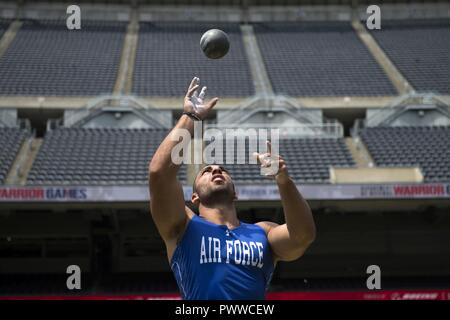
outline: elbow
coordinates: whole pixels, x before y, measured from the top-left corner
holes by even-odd
[[[292,246],[290,251],[283,259],[283,261],[294,261],[298,259],[303,256],[306,251],[314,241],[315,239],[315,234],[305,234],[301,237],[294,239],[293,240]]]
[[[316,237],[316,233],[315,226],[311,226],[313,227],[308,230],[303,232],[293,239],[299,249],[305,250],[307,248],[315,241]]]
[[[315,232],[309,232],[307,233],[306,233],[301,237],[299,239],[295,239],[297,240],[296,243],[297,243],[299,248],[307,249],[315,240],[316,239],[316,235]]]
[[[305,240],[304,240],[307,246],[311,245],[314,242],[316,238],[316,229],[314,224],[313,224],[308,232],[306,232],[305,236]]]

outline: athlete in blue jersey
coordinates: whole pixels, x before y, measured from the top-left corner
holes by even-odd
[[[292,261],[298,259],[305,251],[315,238],[315,224],[309,207],[288,174],[286,163],[281,156],[272,157],[271,166],[275,160],[277,169],[272,176],[278,186],[286,223],[281,225],[267,221],[250,224],[241,222],[237,217],[235,205],[237,198],[232,178],[226,169],[219,165],[207,165],[195,177],[191,202],[199,207],[198,216],[185,205],[182,187],[176,178],[179,167],[172,160],[171,154],[178,141],[174,132],[178,129],[184,129],[193,134],[194,121],[204,120],[218,101],[218,97],[204,103],[205,87],[198,94],[199,78],[193,78],[184,100],[184,112],[174,128],[160,145],[153,157],[149,167],[150,197],[151,213],[158,230],[165,243],[169,262],[179,287],[183,299],[205,300],[210,299],[263,299],[277,261]],[[268,144],[268,153],[256,155],[262,167],[268,165],[267,160],[271,152]]]

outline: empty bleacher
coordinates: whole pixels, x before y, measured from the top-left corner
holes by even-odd
[[[156,149],[167,133],[167,130],[145,129],[97,129],[61,128],[56,130],[48,132],[28,177],[28,184],[32,185],[59,184],[76,185],[86,184],[93,185],[112,185],[116,184],[127,185],[148,184],[147,167],[148,163]],[[297,181],[303,183],[329,183],[329,166],[350,167],[355,164],[342,138],[306,138],[304,139],[280,139],[280,152],[287,161],[291,176]],[[259,166],[255,164],[248,164],[248,156],[245,164],[237,164],[237,152],[235,152],[234,164],[225,164],[236,183],[271,183],[271,180],[261,178]],[[181,182],[187,182],[186,166],[182,166],[178,176]],[[222,161],[226,162],[226,149]],[[248,153],[248,144],[243,152]]]
[[[184,95],[193,76],[199,76],[202,85],[208,85],[208,97],[218,96],[239,97],[252,95],[254,91],[250,72],[241,37],[239,24],[160,23],[140,23],[139,39],[136,56],[133,83],[133,93],[142,96],[180,96]],[[202,34],[211,28],[219,28],[227,32],[230,42],[230,50],[224,58],[214,60],[206,58],[200,48],[199,42]]]
[[[295,96],[367,96],[396,95],[395,90],[385,74],[364,45],[359,39],[349,23],[343,22],[306,22],[302,23],[276,23],[255,25],[255,31],[263,59],[270,79],[275,92]]]
[[[10,46],[0,60],[0,95],[51,96],[91,96],[111,93],[115,84],[126,28],[126,23],[112,22],[93,22],[83,21],[81,30],[68,30],[65,20],[57,21],[47,21],[25,20]]]
[[[361,137],[368,149],[376,165],[384,167],[411,166],[419,166],[424,174],[425,180],[430,182],[435,181],[441,182],[450,181],[450,126],[429,126],[387,127],[382,126],[366,128],[361,132]]]
[[[28,134],[29,133],[25,130],[17,128],[0,127],[0,184],[4,184],[9,171],[20,149],[22,144],[25,140]]]
[[[342,167],[354,167],[355,163],[342,138],[290,138],[280,140],[280,153],[286,161],[289,173],[296,182],[301,183],[329,183],[329,166]],[[245,149],[238,149],[237,144],[234,149],[245,153],[247,164],[237,164],[237,152],[235,152],[235,164],[224,164],[224,166],[230,173],[233,179],[237,183],[273,183],[273,181],[262,177],[260,171],[260,166],[256,164],[248,164],[248,141]],[[227,160],[224,154],[224,162]]]
[[[156,149],[167,133],[167,130],[147,129],[108,129],[60,128],[47,132],[46,136],[28,177],[28,184],[37,185],[49,184],[56,185],[64,184],[75,185],[87,184],[92,185],[134,185],[139,184],[144,185],[148,184],[148,163]],[[183,166],[179,174],[180,181],[185,181],[187,177]]]
[[[280,153],[284,156],[287,163],[289,172],[295,180],[304,183],[320,183],[329,182],[329,170],[330,166],[339,167],[354,167],[355,163],[345,143],[343,138],[307,138],[303,139],[289,139],[281,140]]]
[[[430,91],[442,94],[450,94],[450,57],[449,53],[450,49],[450,19],[443,20],[437,19],[432,19],[428,20],[419,20],[383,21],[381,30],[374,30],[370,32],[391,60],[412,86],[418,91]]]

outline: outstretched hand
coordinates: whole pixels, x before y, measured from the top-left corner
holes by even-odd
[[[211,109],[215,106],[219,99],[216,97],[205,103],[204,99],[207,91],[207,87],[205,86],[201,89],[200,94],[198,91],[200,79],[198,77],[194,77],[191,82],[185,97],[184,100],[184,112],[192,113],[200,119],[202,120],[206,118]]]
[[[255,152],[253,155],[257,158],[258,164],[260,164],[263,175],[270,178],[275,178],[278,183],[283,183],[289,179],[287,168],[285,161],[280,155],[272,155],[271,145],[270,141],[267,141],[267,153],[259,153]]]

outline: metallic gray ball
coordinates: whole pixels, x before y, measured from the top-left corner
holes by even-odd
[[[210,29],[203,34],[200,40],[200,45],[202,50],[207,57],[211,59],[217,59],[221,58],[227,54],[230,46],[228,37],[226,33],[221,30],[217,29]]]

